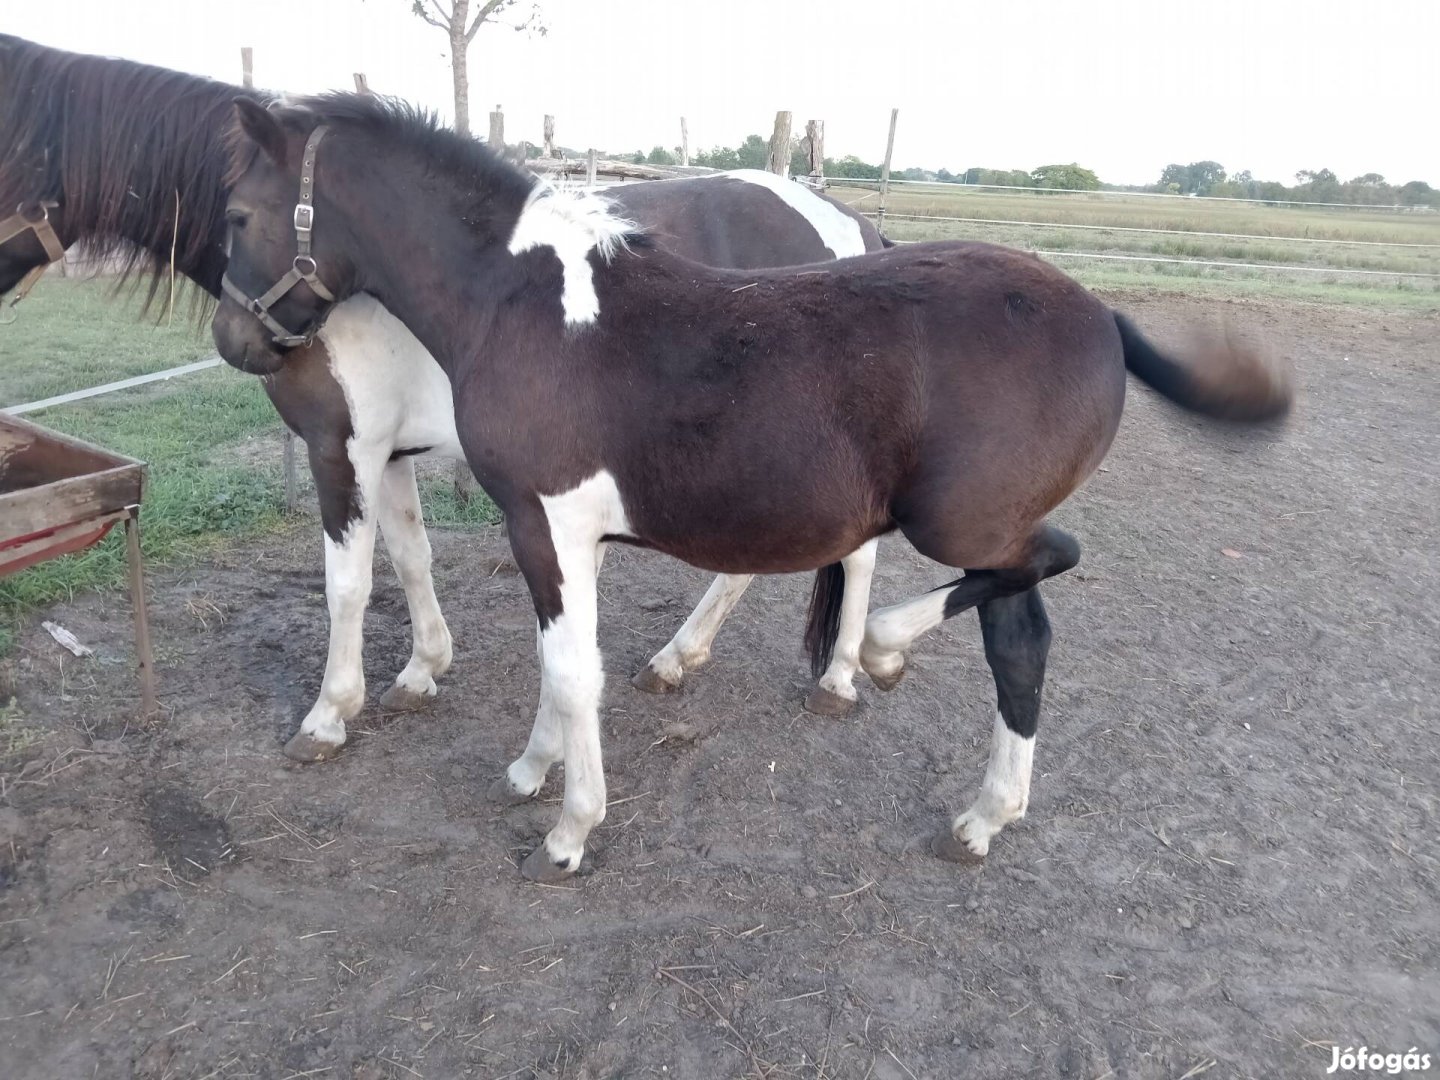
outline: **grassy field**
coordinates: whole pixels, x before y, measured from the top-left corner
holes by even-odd
[[[201,556],[215,544],[281,526],[285,520],[279,455],[281,424],[258,380],[223,366],[163,383],[155,383],[29,414],[27,418],[149,462],[150,481],[141,517],[148,568],[184,562]],[[180,364],[214,353],[208,329],[187,318],[165,328],[137,319],[135,303],[113,302],[104,283],[55,280],[43,283],[19,309],[20,319],[0,329],[0,404],[16,404]],[[125,567],[120,531],[88,551],[48,562],[0,581],[0,658],[9,650],[14,624],[24,613],[85,589],[122,587]],[[421,493],[429,523],[467,525],[494,520],[494,508],[482,497],[467,506],[457,505],[447,481],[448,467],[433,470]],[[306,489],[301,506],[313,509],[313,498]]]
[[[1257,205],[1179,199],[989,192],[951,185],[892,187],[887,204],[886,234],[898,240],[975,239],[1055,253],[1054,261],[1087,283],[1105,282],[1189,288],[1194,279],[1204,279],[1217,289],[1232,281],[1243,291],[1254,291],[1258,282],[1273,282],[1278,294],[1324,300],[1431,307],[1440,306],[1440,279],[1390,277],[1405,273],[1440,274],[1440,214]],[[1286,269],[1248,270],[1083,258],[1079,253],[1270,264]],[[875,188],[838,182],[830,192],[857,209],[873,213],[879,202]],[[1128,230],[1171,229],[1180,235]],[[933,220],[968,217],[969,221]]]

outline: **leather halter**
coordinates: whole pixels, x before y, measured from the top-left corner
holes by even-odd
[[[12,307],[24,299],[49,266],[63,258],[65,249],[49,220],[48,210],[59,205],[53,201],[43,201],[33,204],[39,216],[27,212],[25,203],[21,203],[14,214],[0,221],[0,245],[27,232],[32,232],[42,245],[48,257],[48,261],[33,268],[18,283],[11,303]]]
[[[335,297],[318,277],[318,265],[311,253],[314,212],[313,202],[315,165],[318,146],[328,129],[322,125],[315,128],[305,143],[298,200],[294,210],[293,221],[297,244],[297,253],[290,268],[271,288],[258,298],[252,298],[238,287],[226,272],[222,277],[221,286],[224,293],[244,307],[271,332],[273,343],[283,347],[309,345],[325,321],[323,316],[304,334],[294,334],[270,314],[270,309],[302,281],[323,300],[334,303]]]

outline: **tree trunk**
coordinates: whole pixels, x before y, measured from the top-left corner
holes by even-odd
[[[769,146],[767,165],[767,170],[783,177],[788,177],[790,168],[790,154],[791,112],[781,111],[776,114],[775,124]]]
[[[468,44],[466,37],[470,0],[454,0],[449,30],[455,108],[454,129],[462,135],[470,135],[469,110],[469,90],[467,56]]]

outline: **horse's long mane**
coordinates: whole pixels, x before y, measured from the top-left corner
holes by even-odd
[[[236,96],[255,92],[209,79],[131,61],[73,53],[38,45],[13,36],[0,35],[0,157],[38,173],[6,168],[0,188],[1,206],[41,198],[62,198],[68,220],[85,223],[81,250],[88,256],[115,263],[122,283],[137,274],[150,276],[148,305],[168,275],[173,240],[175,271],[196,277],[201,287],[218,292],[217,249],[223,243],[227,156],[223,140]]]

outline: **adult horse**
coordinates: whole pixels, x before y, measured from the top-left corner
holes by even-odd
[[[511,546],[536,606],[541,652],[540,704],[529,744],[504,777],[516,799],[536,795],[551,764],[564,758],[566,787],[559,821],[521,867],[527,877],[551,881],[578,869],[588,834],[606,813],[597,712],[603,677],[597,638],[596,576],[607,542],[645,545],[724,574],[807,570],[851,557],[898,528],[922,554],[965,571],[959,580],[868,618],[860,663],[878,682],[898,679],[909,643],[945,618],[975,606],[999,697],[989,765],[979,798],[935,842],[940,855],[983,859],[993,834],[1025,812],[1049,629],[1037,585],[1077,564],[1078,543],[1043,520],[1104,458],[1120,420],[1128,370],[1180,405],[1208,415],[1261,422],[1288,411],[1289,383],[1253,356],[1224,344],[1182,359],[1160,353],[1127,321],[1055,268],[1030,255],[975,242],[919,245],[798,269],[739,272],[706,268],[668,253],[596,200],[547,192],[530,177],[400,102],[337,94],[273,112],[239,100],[227,294],[212,323],[218,349],[236,364],[281,368],[289,338],[272,334],[237,297],[261,296],[301,260],[320,289],[302,283],[285,293],[283,323],[306,334],[323,323],[335,300],[368,291],[415,332],[452,381],[459,438],[476,477],[508,517]]]
[[[237,94],[259,102],[269,99],[242,88],[130,61],[71,53],[0,35],[0,99],[8,102],[0,126],[0,207],[17,206],[16,214],[0,222],[0,296],[78,241],[103,258],[120,260],[123,272],[150,271],[152,298],[170,264],[212,296],[219,296],[225,260],[223,135]],[[328,660],[318,697],[285,752],[300,761],[331,757],[345,741],[345,723],[363,707],[362,624],[371,589],[371,565],[377,526],[383,534],[407,598],[413,630],[412,657],[380,701],[388,708],[413,708],[437,692],[435,681],[451,664],[451,640],[433,585],[412,457],[424,453],[463,458],[455,432],[449,380],[410,333],[370,297],[357,297],[342,306],[313,343],[290,351],[282,368],[263,372],[265,390],[286,422],[306,443],[324,528],[330,633]],[[770,174],[750,171],[620,188],[613,201],[671,248],[697,260],[738,267],[813,262],[881,247],[875,228],[848,208]],[[874,551],[866,551],[843,564],[853,584],[845,611],[812,606],[810,640],[820,642],[825,621],[840,619],[839,648],[811,650],[819,682],[805,704],[814,711],[837,715],[856,700],[853,686]],[[727,575],[719,578],[675,636],[636,677],[636,685],[653,692],[672,688],[709,657],[711,641],[750,579]]]

